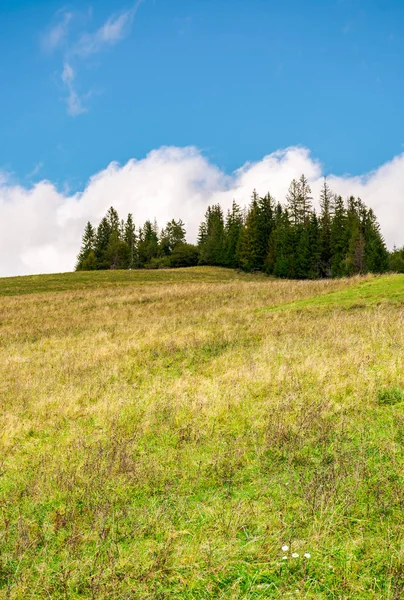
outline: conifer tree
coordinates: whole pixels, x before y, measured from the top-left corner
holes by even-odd
[[[240,254],[239,259],[241,268],[247,271],[259,270],[263,265],[267,249],[264,245],[260,225],[260,213],[259,198],[255,189],[252,196],[240,244]]]
[[[129,248],[129,268],[131,269],[135,268],[136,264],[136,246],[137,240],[136,231],[134,223],[132,214],[130,212],[124,225],[123,239],[127,244]]]
[[[294,276],[298,279],[307,279],[309,275],[310,269],[311,250],[310,245],[309,229],[305,224],[301,224],[294,228],[295,244],[295,271]]]
[[[110,269],[125,269],[129,268],[130,260],[130,248],[128,244],[124,240],[120,239],[119,233],[117,230],[113,230],[109,238],[108,245],[105,252],[105,260],[108,265]]]
[[[286,198],[287,202],[287,209],[291,218],[291,221],[294,226],[307,223],[310,217],[312,205],[311,188],[306,178],[303,173],[299,180],[293,179],[289,187],[288,193]]]
[[[107,269],[111,266],[108,262],[106,255],[106,251],[108,247],[110,237],[112,232],[110,224],[106,216],[101,221],[97,229],[95,243],[95,250],[94,248],[97,264],[97,269]]]
[[[300,191],[300,187],[298,181],[294,178],[290,184],[286,198],[286,208],[290,217],[291,222],[294,226],[298,225],[301,221]]]
[[[108,222],[111,234],[114,232],[117,234],[118,238],[120,238],[120,229],[121,231],[119,216],[116,210],[111,206],[108,210],[106,216],[106,218]]]
[[[166,226],[162,231],[160,237],[160,249],[163,255],[170,255],[178,244],[185,243],[185,238],[186,234],[184,224],[180,218],[177,222],[173,219],[168,222]]]
[[[233,268],[239,267],[239,261],[240,243],[243,227],[243,217],[242,212],[237,203],[233,199],[232,209],[228,211],[226,219],[225,228],[224,255],[224,265]]]
[[[362,225],[364,214],[364,207],[360,200],[352,196],[348,199],[347,206],[346,231],[346,238],[347,250],[344,263],[344,274],[349,276],[359,274],[365,272],[365,240]]]
[[[308,234],[310,254],[308,276],[309,279],[317,279],[321,277],[321,231],[318,219],[315,211],[313,211],[310,217],[310,221],[308,225]]]
[[[91,223],[87,222],[83,235],[82,240],[82,245],[79,253],[77,259],[76,270],[94,270],[96,267],[96,262],[94,250],[95,246],[95,231]]]
[[[212,265],[224,265],[224,221],[222,209],[219,204],[209,207],[205,215],[205,223],[200,229],[198,239],[198,245],[200,256],[200,263]]]
[[[323,277],[331,277],[331,258],[332,254],[331,245],[331,230],[332,214],[333,200],[334,196],[325,177],[322,189],[320,195],[320,275]]]
[[[265,271],[268,274],[274,274],[274,272],[277,254],[277,244],[278,236],[282,226],[283,222],[283,210],[282,205],[278,202],[275,208],[274,213],[274,222],[273,227],[271,233],[269,237],[268,244],[267,254],[264,265]]]
[[[331,259],[331,277],[341,277],[345,275],[345,261],[347,250],[347,239],[346,230],[347,218],[343,200],[341,196],[337,196],[335,199],[334,213],[331,225],[330,233]]]
[[[374,273],[383,273],[387,271],[389,267],[389,255],[382,235],[380,230],[380,226],[372,209],[368,209],[365,214],[363,228],[364,226],[365,250],[365,263],[366,271]]]
[[[155,223],[152,224],[150,220],[147,220],[139,233],[138,252],[138,262],[140,267],[143,267],[151,262],[155,258],[157,257],[159,252],[158,243],[158,237]]]
[[[258,199],[259,215],[259,223],[260,233],[262,237],[262,255],[264,261],[266,253],[270,236],[275,224],[275,217],[274,213],[275,207],[275,202],[269,192],[263,198]]]
[[[299,180],[299,191],[300,213],[300,222],[306,225],[310,219],[312,208],[312,201],[311,190],[310,186],[306,177],[302,174]]]
[[[281,215],[280,221],[277,226],[276,243],[276,255],[273,273],[275,276],[283,278],[295,278],[296,274],[295,267],[295,257],[294,238],[292,226],[289,216],[288,211],[284,210]]]
[[[389,270],[395,273],[404,273],[404,247],[400,249],[395,246],[389,256]]]

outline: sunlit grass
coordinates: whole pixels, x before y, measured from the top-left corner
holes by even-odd
[[[288,282],[211,267],[176,271],[91,273],[0,280],[0,454],[0,598],[15,599],[249,598],[400,599],[404,594],[403,516],[404,388],[404,278],[390,277],[318,282]]]

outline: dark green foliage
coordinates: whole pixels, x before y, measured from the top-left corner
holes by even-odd
[[[332,214],[334,197],[325,177],[324,182],[320,195],[320,275],[323,277],[331,277],[331,260],[332,256],[331,241],[331,234]]]
[[[109,268],[114,269],[125,269],[129,268],[130,264],[131,252],[130,248],[126,241],[120,239],[119,235],[117,231],[113,231],[110,237],[109,242],[107,248],[105,252],[105,261],[109,264]]]
[[[341,196],[335,197],[334,214],[330,230],[330,236],[331,258],[330,262],[331,268],[331,277],[340,277],[345,275],[345,267],[344,262],[347,250],[346,227],[347,218],[343,200]]]
[[[188,267],[197,265],[199,261],[199,254],[197,246],[191,244],[183,243],[178,243],[174,248],[171,254],[170,259],[170,266],[174,268],[181,267]]]
[[[380,226],[373,211],[371,209],[366,212],[364,222],[364,235],[366,244],[365,249],[365,260],[366,270],[373,273],[383,273],[387,271],[389,267],[389,255],[382,235],[380,230]]]
[[[227,213],[225,228],[224,257],[224,266],[235,268],[239,266],[239,258],[241,237],[244,224],[242,211],[235,201],[233,201],[232,210]]]
[[[309,257],[309,264],[308,279],[317,279],[322,276],[321,267],[322,267],[321,254],[321,228],[315,211],[313,211],[310,217],[310,220],[307,227],[308,231],[309,245],[310,252]]]
[[[311,212],[310,221],[305,224],[298,226],[295,230],[296,241],[295,264],[295,276],[299,279],[318,279],[321,275],[321,257],[320,232],[318,220],[315,212]]]
[[[205,215],[205,220],[201,225],[199,231],[198,240],[199,258],[200,264],[213,265],[223,265],[225,261],[225,251],[224,236],[225,238],[223,211],[219,205],[215,205],[208,208]]]
[[[398,250],[395,246],[393,250],[389,256],[389,270],[393,272],[400,273],[404,273],[404,247]]]
[[[295,226],[306,223],[310,217],[312,203],[311,202],[312,199],[311,194],[311,189],[305,176],[303,174],[299,180],[293,179],[290,185],[286,199],[287,204],[286,206],[289,212],[291,219],[291,221]]]
[[[95,252],[97,263],[97,269],[106,269],[110,267],[106,257],[106,254],[112,232],[110,224],[106,216],[101,221],[97,229],[95,244]]]
[[[275,243],[276,251],[273,272],[275,276],[283,278],[296,278],[296,271],[295,267],[296,259],[295,246],[296,236],[290,220],[288,210],[283,210],[276,228],[276,239]]]
[[[154,259],[158,257],[159,253],[158,234],[156,226],[154,225],[148,219],[145,223],[139,234],[138,251],[138,266],[144,266],[150,263]]]
[[[94,270],[96,267],[95,255],[94,251],[95,247],[95,231],[93,227],[90,222],[87,222],[84,233],[82,239],[82,245],[79,253],[77,259],[76,270]]]
[[[95,231],[91,224],[87,223],[77,261],[76,270],[186,267],[198,264],[239,268],[246,271],[263,271],[276,277],[296,279],[311,279],[348,276],[365,273],[383,273],[389,270],[404,272],[404,249],[388,252],[375,215],[360,199],[351,196],[345,204],[341,196],[335,196],[325,179],[320,195],[320,212],[318,217],[312,206],[311,190],[307,179],[303,174],[298,180],[294,179],[289,186],[285,207],[275,202],[269,193],[262,198],[254,189],[248,210],[242,210],[234,200],[225,220],[220,204],[209,206],[199,229],[197,246],[187,244],[184,222],[171,219],[160,233],[156,222],[147,221],[137,232],[130,213],[126,221],[120,220],[117,212],[112,206]]]
[[[135,227],[132,214],[129,213],[125,224],[123,230],[123,238],[129,248],[129,268],[134,268],[136,264],[136,249],[137,239]]]
[[[106,219],[109,225],[111,233],[115,231],[119,237],[120,234],[120,222],[118,214],[116,210],[112,207],[110,207],[106,215]]]
[[[173,266],[189,266],[197,264],[199,259],[198,249],[194,246],[185,243],[185,232],[184,223],[180,220],[170,220],[159,236],[157,223],[148,221],[136,232],[132,214],[128,214],[127,221],[120,220],[117,211],[111,206],[95,231],[91,223],[87,223],[83,237],[82,246],[77,259],[76,270],[91,270],[149,268],[165,268]]]
[[[184,224],[181,219],[176,222],[173,218],[161,232],[159,245],[161,253],[166,256],[170,255],[178,244],[184,244],[186,232],[185,231]]]
[[[240,243],[239,261],[241,268],[247,271],[253,271],[262,268],[267,250],[267,244],[265,247],[260,230],[260,215],[259,198],[257,192],[254,190],[251,201]]]
[[[246,219],[245,226],[240,238],[239,265],[245,270],[263,270],[265,267],[270,236],[275,226],[274,207],[274,202],[269,193],[264,197],[260,198],[255,190],[254,190]]]

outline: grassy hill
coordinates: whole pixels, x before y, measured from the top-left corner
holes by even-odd
[[[404,275],[317,282],[278,281],[217,268],[197,268],[185,270],[82,273],[2,279],[0,288],[0,599],[228,599],[285,598],[398,600],[404,596]]]

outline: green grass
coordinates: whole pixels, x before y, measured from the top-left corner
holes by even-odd
[[[0,600],[47,599],[245,599],[272,598],[398,600],[404,596],[404,377],[403,276],[392,276],[321,282],[280,281],[221,269],[199,267],[188,270],[65,274],[0,280]]]
[[[348,308],[346,309],[361,308],[371,305],[379,305],[384,303],[402,305],[404,304],[404,275],[400,275],[380,276],[369,280],[359,281],[357,284],[345,289],[319,295],[270,308],[271,310],[288,309],[286,310],[309,308]]]
[[[198,267],[188,269],[144,270],[119,270],[69,273],[12,277],[0,279],[0,296],[10,296],[48,292],[62,292],[72,290],[86,290],[98,288],[120,288],[133,285],[140,286],[166,283],[171,284],[185,282],[189,283],[214,282],[233,280],[245,281],[261,279],[265,276],[258,274],[250,275],[228,269],[219,268],[211,271]]]

